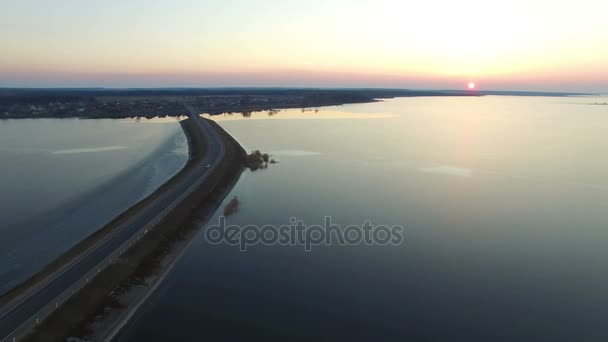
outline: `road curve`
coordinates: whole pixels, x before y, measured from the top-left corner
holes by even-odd
[[[117,228],[115,232],[104,240],[100,241],[92,248],[73,261],[66,267],[48,278],[39,286],[16,301],[8,304],[0,314],[0,342],[11,341],[23,334],[36,318],[42,310],[56,302],[59,297],[69,288],[78,283],[116,252],[125,243],[142,232],[146,227],[162,218],[166,208],[178,205],[184,194],[188,193],[203,183],[221,161],[224,156],[225,148],[220,137],[207,121],[200,117],[191,106],[186,105],[190,113],[189,118],[195,121],[203,132],[208,137],[207,152],[202,161],[190,169],[190,174],[185,177],[171,189],[166,192],[153,202],[135,214],[132,219]]]

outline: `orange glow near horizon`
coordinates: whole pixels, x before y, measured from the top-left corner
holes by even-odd
[[[383,87],[461,89],[468,79],[483,84],[483,89],[580,90],[608,90],[608,40],[603,33],[608,31],[604,13],[608,12],[608,0],[580,0],[575,4],[543,0],[514,0],[502,3],[499,10],[491,2],[480,0],[416,2],[412,3],[395,0],[310,0],[306,2],[270,0],[265,2],[208,0],[200,2],[181,0],[155,0],[154,5],[142,7],[137,1],[117,1],[111,6],[100,0],[69,2],[69,6],[56,5],[68,0],[59,0],[51,3],[16,1],[0,10],[0,20],[5,24],[0,33],[3,49],[0,59],[0,86],[222,86],[240,86]],[[133,20],[132,13],[138,13],[137,20]]]

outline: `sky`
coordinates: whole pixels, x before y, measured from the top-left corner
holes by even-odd
[[[0,0],[0,87],[237,87],[241,86],[284,87],[385,87],[427,89],[462,89],[473,80],[481,90],[526,90],[608,92],[608,1],[604,0],[482,0],[222,0]]]

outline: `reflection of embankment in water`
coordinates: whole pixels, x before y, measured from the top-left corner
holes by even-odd
[[[181,130],[167,141],[167,149],[159,153],[159,157],[151,160],[151,168],[150,179],[146,190],[140,199],[145,198],[157,189],[161,185],[180,171],[186,164],[188,160],[188,144],[185,136]]]
[[[227,217],[238,211],[240,203],[238,198],[239,197],[235,196],[228,202],[224,208],[223,215]]]
[[[160,144],[150,155],[119,174],[102,181],[99,186],[29,220],[17,223],[7,231],[11,231],[11,236],[4,236],[0,244],[0,294],[4,293],[37,272],[72,247],[111,221],[131,206],[149,195],[183,168],[188,160],[188,151],[187,142],[182,130],[178,126],[175,134]]]

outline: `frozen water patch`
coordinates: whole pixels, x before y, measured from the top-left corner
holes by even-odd
[[[52,154],[60,155],[63,154],[70,154],[91,153],[104,152],[129,149],[125,146],[106,146],[104,147],[83,148],[77,149],[73,149],[57,150],[52,152]]]
[[[439,174],[452,176],[469,178],[473,176],[473,170],[466,168],[459,167],[455,166],[445,165],[441,165],[443,166],[427,167],[419,168],[418,170],[424,173]]]

